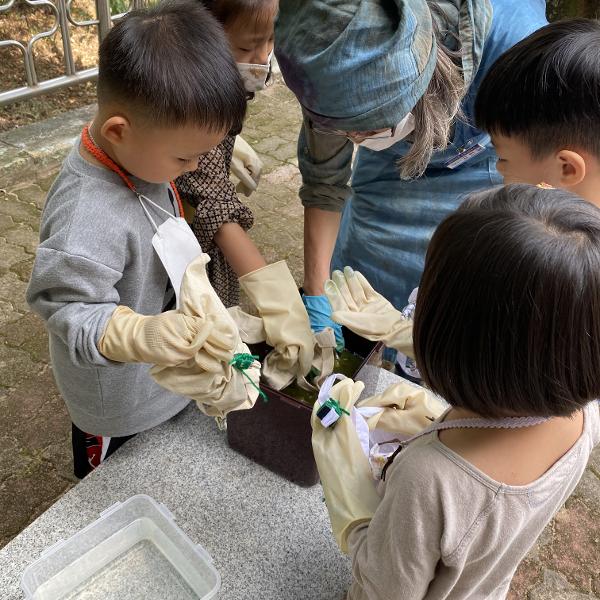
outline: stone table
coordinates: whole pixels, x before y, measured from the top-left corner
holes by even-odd
[[[68,538],[98,517],[103,510],[136,494],[146,494],[165,505],[174,515],[176,522],[194,543],[199,543],[209,552],[222,579],[221,598],[229,600],[312,600],[341,600],[350,582],[350,563],[337,548],[332,535],[320,485],[302,489],[228,448],[225,433],[218,430],[213,420],[202,415],[193,403],[176,417],[128,442],[104,464],[66,494],[0,551],[0,597],[4,600],[21,600],[20,577],[26,567],[57,541]],[[375,393],[397,378],[391,374],[372,367],[366,367],[362,378],[366,380],[366,393]]]

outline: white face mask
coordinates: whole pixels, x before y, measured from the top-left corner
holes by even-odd
[[[259,91],[265,88],[271,77],[271,62],[273,54],[271,50],[266,64],[237,63],[238,69],[242,77],[246,91],[252,93]]]
[[[156,232],[152,239],[152,244],[168,275],[176,296],[176,307],[179,308],[180,302],[180,290],[183,277],[188,265],[203,252],[197,239],[185,219],[174,216],[145,196],[138,194],[138,198],[146,214],[152,223]],[[145,200],[169,216],[161,225],[157,226],[144,204]]]
[[[395,128],[393,136],[390,136],[387,131],[364,140],[357,145],[362,146],[374,151],[381,151],[386,149],[405,138],[414,131],[414,118],[412,113],[408,113],[405,118],[400,121]]]

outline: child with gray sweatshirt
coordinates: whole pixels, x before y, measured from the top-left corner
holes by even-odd
[[[172,280],[189,250],[189,227],[177,217],[183,217],[177,190],[170,182],[185,172],[196,170],[199,159],[222,141],[229,130],[241,128],[246,108],[245,89],[221,27],[199,2],[168,0],[151,9],[133,12],[116,24],[102,43],[99,51],[98,112],[70,153],[48,195],[41,226],[39,246],[27,294],[29,306],[47,322],[54,375],[73,422],[73,450],[76,476],[82,477],[132,435],[157,425],[181,411],[190,400],[156,385],[149,373],[152,364],[174,366],[197,353],[199,337],[215,334],[215,322],[176,312]]]

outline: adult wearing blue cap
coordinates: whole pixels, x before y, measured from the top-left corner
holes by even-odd
[[[438,223],[460,203],[462,195],[502,182],[495,168],[496,157],[488,137],[471,124],[476,90],[486,71],[501,53],[546,23],[544,0],[284,0],[276,26],[276,55],[285,80],[302,105],[304,118],[298,144],[298,157],[303,183],[299,194],[304,206],[305,302],[315,331],[331,325],[329,306],[322,287],[332,268],[352,267],[364,273],[374,287],[399,308],[405,306],[411,290],[418,285],[428,242]],[[359,145],[352,171],[352,185],[348,186],[355,143]]]

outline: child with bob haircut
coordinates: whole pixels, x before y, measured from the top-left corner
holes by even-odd
[[[476,125],[490,134],[498,156],[497,168],[506,183],[545,183],[551,186],[568,190],[600,207],[600,21],[588,19],[574,19],[556,22],[541,28],[502,54],[487,73],[478,91],[475,107]]]
[[[221,142],[229,130],[241,128],[246,109],[245,90],[221,26],[199,2],[192,0],[167,0],[152,8],[131,12],[113,27],[99,49],[98,111],[65,161],[48,195],[41,223],[40,242],[27,294],[29,306],[47,322],[54,375],[71,417],[75,475],[81,478],[134,434],[157,425],[183,410],[190,400],[158,385],[149,374],[152,364],[170,368],[193,358],[208,342],[228,356],[234,333],[216,313],[207,312],[204,317],[190,316],[174,310],[177,275],[180,280],[191,253],[201,250],[185,222],[176,187],[170,182],[185,172],[196,168],[200,158]]]
[[[313,447],[327,447],[327,454],[315,454],[320,471],[333,463],[329,480],[322,479],[334,532],[353,560],[353,582],[347,600],[500,599],[505,597],[515,570],[548,522],[572,492],[583,473],[593,447],[600,441],[600,418],[596,399],[600,392],[600,210],[569,192],[520,184],[473,194],[438,226],[429,246],[414,319],[414,346],[417,365],[427,386],[451,405],[430,427],[402,443],[387,463],[378,497],[368,473],[358,482],[358,463],[342,456],[344,426],[326,429],[313,419]],[[330,394],[350,413],[362,384],[343,381]],[[356,489],[348,489],[349,480],[354,480]]]

